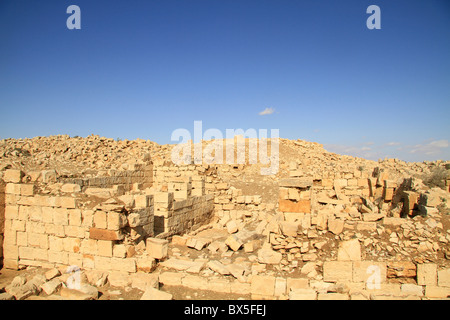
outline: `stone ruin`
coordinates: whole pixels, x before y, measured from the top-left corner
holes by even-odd
[[[3,268],[16,270],[27,269],[41,270],[45,273],[27,279],[18,277],[0,295],[4,299],[24,299],[32,297],[85,299],[98,298],[98,291],[105,286],[137,288],[143,292],[142,299],[172,299],[170,288],[176,287],[227,295],[231,298],[262,299],[442,299],[450,296],[450,260],[449,176],[440,177],[443,187],[426,187],[417,173],[429,172],[427,165],[408,164],[392,159],[375,162],[327,153],[319,146],[300,141],[282,141],[283,145],[303,152],[297,160],[281,161],[279,175],[255,181],[256,166],[204,165],[195,164],[176,166],[165,159],[171,147],[159,147],[151,151],[160,157],[152,161],[149,156],[105,170],[91,169],[69,173],[49,168],[37,170],[4,165],[0,179],[0,247]],[[84,275],[82,289],[68,285],[68,279],[73,273],[74,267]],[[431,165],[448,170],[448,163],[440,162]],[[273,193],[271,198],[261,191],[267,187]],[[257,187],[246,190],[246,185]]]

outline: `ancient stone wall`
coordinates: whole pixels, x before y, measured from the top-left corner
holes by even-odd
[[[177,234],[180,234],[194,230],[205,224],[209,223],[211,217],[214,209],[213,202],[213,195],[209,195],[188,197],[185,199],[179,199],[175,201],[173,192],[160,193],[155,194],[155,234],[161,237],[166,237]]]
[[[37,266],[50,267],[62,265],[76,265],[83,268],[104,270],[109,264],[113,270],[117,269],[135,273],[137,264],[135,258],[127,258],[128,247],[140,240],[153,235],[153,196],[145,196],[144,205],[139,205],[143,202],[135,201],[135,206],[125,208],[124,204],[112,199],[105,201],[82,194],[69,193],[58,196],[38,194],[38,190],[34,184],[23,184],[7,183],[6,188],[4,264],[9,268],[17,268],[21,266]],[[99,203],[93,207],[87,205],[93,203]]]
[[[5,267],[17,269],[22,266],[33,266],[50,267],[75,265],[87,270],[91,269],[109,271],[133,272],[151,269],[160,254],[154,255],[151,249],[159,239],[154,239],[151,245],[144,245],[157,234],[162,233],[161,238],[194,230],[208,222],[214,208],[213,195],[191,196],[191,192],[184,194],[186,198],[180,198],[183,194],[177,193],[177,200],[172,192],[155,192],[150,188],[143,190],[133,187],[130,192],[118,192],[117,184],[109,188],[93,187],[96,192],[90,192],[92,187],[82,187],[76,181],[72,180],[65,184],[60,183],[21,183],[21,179],[14,179],[5,186],[5,260]],[[8,175],[13,173],[18,176],[25,176],[18,170],[7,170]]]
[[[152,186],[153,182],[153,166],[150,162],[145,164],[139,164],[127,165],[127,170],[108,170],[107,175],[91,177],[59,178],[58,181],[67,184],[76,184],[80,186],[81,190],[95,193],[98,188],[104,189],[107,188],[114,188],[123,190],[122,192],[132,190],[134,185],[138,185],[141,190]]]
[[[183,271],[181,267],[202,269],[208,267],[218,270],[217,263],[194,262],[190,264],[185,261],[170,259],[163,263],[170,269],[178,270],[177,272],[169,271],[162,272],[159,276],[159,282],[168,285],[177,285],[199,290],[208,290],[216,292],[250,295],[251,299],[310,300],[382,300],[397,299],[418,300],[423,298],[436,299],[446,298],[449,293],[449,281],[450,269],[439,270],[434,262],[417,265],[407,261],[386,262],[368,261],[324,261],[323,266],[323,280],[318,280],[303,278],[274,276],[270,275],[253,275],[250,281],[244,282],[238,279],[213,277],[208,278]]]
[[[156,188],[163,191],[167,191],[169,183],[171,183],[177,180],[186,182],[190,181],[192,184],[193,195],[197,195],[214,193],[216,191],[215,182],[212,176],[216,171],[213,166],[205,165],[185,165],[175,166],[173,163],[165,161],[155,161],[153,168],[153,182]]]

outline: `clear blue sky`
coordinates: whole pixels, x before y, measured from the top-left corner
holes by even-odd
[[[203,120],[203,128],[232,129],[280,129],[280,137],[324,143],[327,150],[374,159],[387,156],[412,161],[450,159],[450,0],[396,0],[322,0],[318,1],[216,0],[103,1],[97,0],[12,1],[1,0],[0,8],[0,138],[20,138],[61,134],[85,136],[93,133],[112,138],[130,139],[141,138],[169,144],[172,132],[179,127],[193,131],[194,120]],[[70,30],[66,28],[67,6],[75,4],[81,8],[81,30]],[[381,8],[381,30],[368,30],[366,8],[373,3]],[[268,107],[274,113],[260,115]]]

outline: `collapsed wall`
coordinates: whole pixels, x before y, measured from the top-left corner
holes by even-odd
[[[341,219],[356,220],[363,218],[360,214],[368,216],[372,214],[371,218],[365,218],[366,223],[370,219],[378,220],[384,217],[401,218],[419,215],[425,216],[430,213],[438,213],[437,207],[442,203],[442,189],[430,189],[418,191],[416,183],[420,183],[411,178],[398,177],[377,167],[372,170],[359,170],[333,175],[327,174],[311,176],[305,176],[293,167],[290,172],[290,178],[281,179],[279,184],[280,188],[279,192],[278,209],[282,212],[299,212],[316,217],[327,219],[327,216],[334,216]]]

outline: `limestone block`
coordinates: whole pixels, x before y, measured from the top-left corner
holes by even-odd
[[[408,284],[402,284],[401,287],[401,292],[409,295],[413,295],[421,297],[424,295],[423,291],[423,287],[419,285],[412,284],[406,283]]]
[[[117,231],[123,228],[127,225],[127,218],[125,214],[121,212],[120,212],[111,211],[107,213],[107,229]]]
[[[93,227],[89,229],[89,235],[90,239],[101,240],[122,240],[124,236],[123,235],[120,231],[108,230]]]
[[[426,263],[422,264],[418,264],[417,267],[417,283],[420,285],[432,286],[436,286],[437,284],[437,265],[433,263]]]
[[[72,226],[81,226],[82,219],[81,210],[79,209],[69,209],[68,212],[68,216],[69,220],[68,224]]]
[[[317,297],[317,300],[349,300],[349,296],[348,294],[338,293],[319,293]]]
[[[306,189],[312,186],[313,184],[313,179],[309,177],[305,177],[301,178],[292,178],[282,179],[278,182],[280,187],[291,188],[299,188]]]
[[[136,259],[134,258],[120,258],[115,257],[111,258],[111,270],[126,272],[131,273],[135,273],[136,271]]]
[[[275,283],[276,279],[274,276],[270,276],[254,275],[251,280],[251,288],[250,290],[252,294],[255,294],[267,296],[274,296],[275,292]]]
[[[305,289],[309,288],[309,280],[305,278],[292,278],[288,277],[287,279],[286,277],[286,289],[288,294],[291,290],[301,289]]]
[[[147,252],[150,256],[151,257],[157,259],[163,259],[167,257],[168,251],[168,240],[153,238],[147,238],[146,243]]]
[[[349,240],[340,242],[338,252],[338,261],[360,261],[361,259],[361,246],[358,239],[351,239],[353,240]]]
[[[96,228],[103,229],[107,229],[107,214],[106,212],[97,210],[94,214],[94,218],[93,220],[95,229]]]
[[[344,228],[344,222],[343,220],[335,219],[331,219],[333,220],[328,220],[328,230],[334,234],[336,235],[341,234]]]
[[[97,255],[105,257],[112,257],[113,255],[113,241],[107,240],[98,240],[97,243]]]
[[[316,300],[317,298],[317,293],[315,290],[311,289],[294,289],[289,292],[289,300]]]
[[[157,265],[155,259],[147,255],[143,255],[141,256],[137,256],[136,259],[136,268],[139,272],[140,271],[148,273],[153,272]]]
[[[389,278],[393,278],[408,277],[412,278],[416,277],[417,273],[415,264],[409,261],[394,261],[392,262],[388,262],[387,267],[387,277]]]
[[[180,286],[182,285],[182,280],[185,275],[185,274],[177,272],[161,272],[159,276],[159,282],[165,285]]]
[[[208,278],[207,278],[201,276],[191,275],[187,275],[182,278],[182,286],[184,286],[193,289],[204,290],[208,290],[209,286]]]
[[[295,201],[279,199],[279,210],[283,212],[293,212],[306,213],[310,213],[311,211],[311,201],[309,200],[303,200]]]
[[[162,291],[159,290],[152,287],[148,287],[145,291],[143,295],[141,296],[140,300],[172,300],[172,294]]]
[[[353,277],[352,281],[356,283],[361,282],[365,283],[369,288],[375,288],[378,284],[382,284],[386,282],[387,276],[387,270],[386,263],[382,262],[370,261],[353,261]]]
[[[61,192],[66,193],[77,193],[81,192],[81,188],[80,185],[76,184],[64,184],[61,188]]]
[[[333,282],[339,281],[342,282],[351,282],[353,275],[353,266],[351,261],[325,261],[323,265],[323,271],[324,281]]]
[[[450,288],[448,287],[442,287],[427,285],[425,288],[425,297],[429,298],[444,299],[450,296]]]
[[[3,180],[8,183],[20,183],[24,174],[21,170],[11,169],[9,169],[5,171],[3,175]]]
[[[439,270],[438,273],[438,286],[443,287],[450,287],[450,268],[446,268],[448,269]]]

